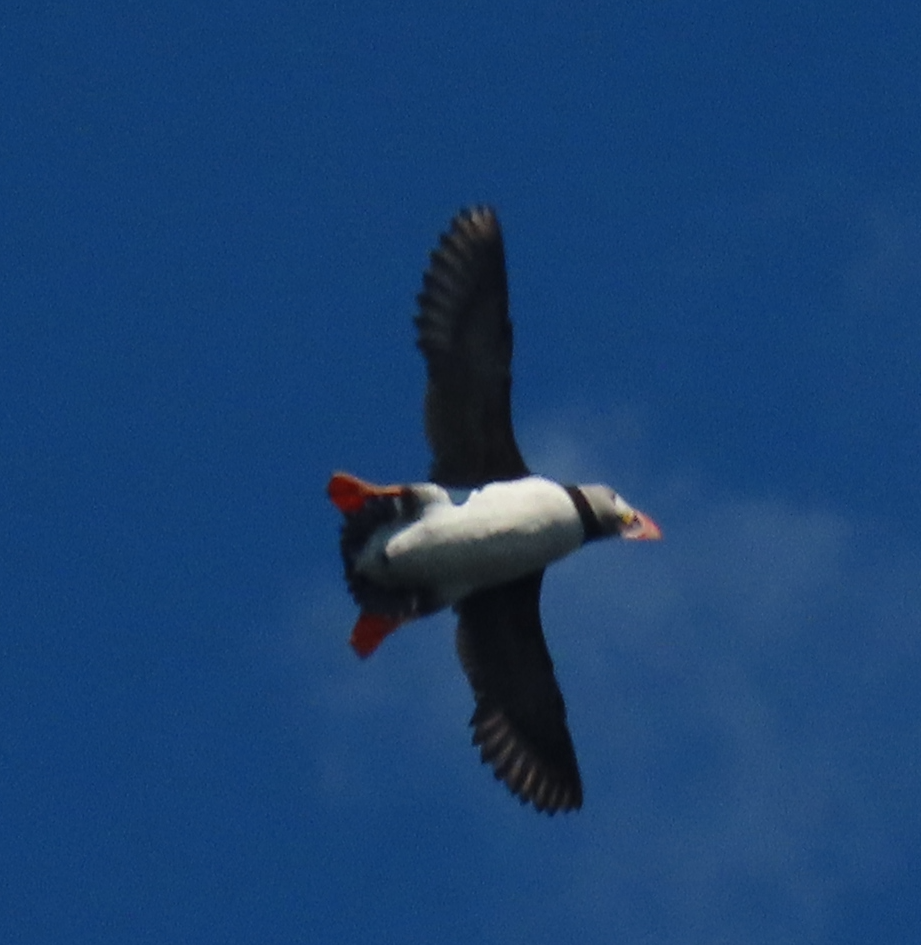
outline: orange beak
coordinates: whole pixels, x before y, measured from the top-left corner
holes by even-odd
[[[622,538],[636,540],[660,540],[662,537],[662,533],[659,527],[647,516],[637,511],[635,520],[630,526],[620,533]]]

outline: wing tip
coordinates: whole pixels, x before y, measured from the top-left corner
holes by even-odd
[[[440,241],[440,246],[455,245],[459,236],[467,240],[492,240],[501,236],[501,229],[497,213],[490,204],[475,204],[461,209],[452,219],[449,230],[442,234]]]
[[[552,816],[581,809],[583,802],[583,789],[577,763],[561,765],[550,763],[538,756],[516,732],[501,710],[485,708],[481,703],[475,711],[470,723],[473,730],[472,743],[479,748],[482,763],[490,765],[496,780],[503,782],[523,806],[530,804],[539,812]]]

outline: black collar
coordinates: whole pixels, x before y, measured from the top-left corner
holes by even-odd
[[[585,543],[607,537],[598,518],[592,509],[584,494],[578,486],[569,485],[564,487],[574,504],[579,516],[583,529]]]

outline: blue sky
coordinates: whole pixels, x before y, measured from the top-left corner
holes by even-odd
[[[0,15],[0,504],[0,938],[8,943],[317,942],[913,943],[921,936],[919,435],[921,431],[921,136],[918,18],[914,5],[751,4],[95,3],[6,5]],[[429,465],[419,414],[425,374],[410,322],[428,252],[456,209],[475,201],[495,204],[504,225],[516,339],[514,409],[522,447],[535,470],[564,478],[608,481],[663,525],[665,542],[641,548],[602,543],[555,567],[545,583],[544,619],[586,784],[583,812],[550,820],[518,805],[478,762],[466,726],[473,702],[453,652],[453,621],[445,614],[403,629],[363,664],[345,644],[355,613],[340,578],[336,515],[322,491],[335,467],[382,481],[417,480]]]

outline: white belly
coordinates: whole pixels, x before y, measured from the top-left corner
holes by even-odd
[[[583,542],[582,526],[572,500],[561,486],[538,476],[520,480],[492,484],[472,492],[462,504],[453,504],[445,492],[443,500],[427,505],[421,518],[397,530],[390,529],[375,536],[357,559],[357,570],[386,587],[437,587],[441,601],[448,605],[481,588],[502,584],[542,568],[577,549]]]

